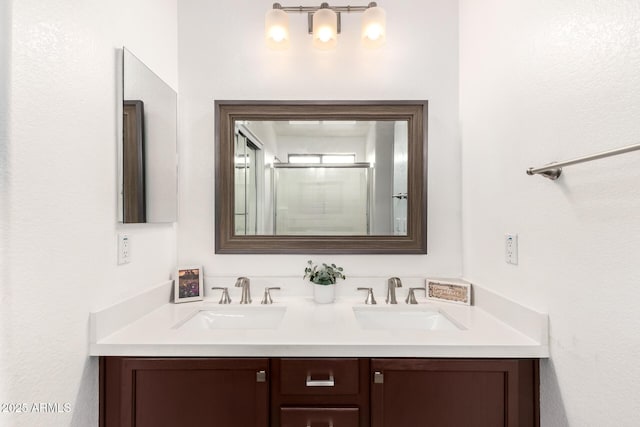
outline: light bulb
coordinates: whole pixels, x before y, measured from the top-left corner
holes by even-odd
[[[331,28],[325,27],[323,27],[318,30],[318,39],[323,42],[328,42],[332,37],[333,33]]]
[[[286,38],[286,29],[280,26],[273,26],[269,31],[269,38],[278,43],[283,42]]]
[[[369,39],[374,41],[379,39],[383,34],[383,30],[381,26],[377,23],[373,23],[366,28],[365,32],[365,36]]]

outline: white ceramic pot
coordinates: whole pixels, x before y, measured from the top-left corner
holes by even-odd
[[[317,303],[324,304],[329,303],[333,303],[335,299],[335,285],[323,285],[313,284],[313,289],[314,301]]]

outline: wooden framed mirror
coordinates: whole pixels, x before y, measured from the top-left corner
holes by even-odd
[[[215,252],[223,254],[287,253],[378,254],[427,254],[427,101],[215,101]]]

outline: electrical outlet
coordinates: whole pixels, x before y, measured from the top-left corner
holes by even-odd
[[[126,264],[131,262],[130,245],[128,234],[124,233],[118,233],[118,265]]]
[[[518,265],[518,238],[517,234],[505,234],[505,261],[509,264]]]

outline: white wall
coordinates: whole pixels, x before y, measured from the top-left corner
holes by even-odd
[[[387,12],[387,44],[379,50],[367,50],[361,47],[359,40],[361,14],[343,14],[342,31],[336,51],[329,52],[313,49],[307,31],[306,15],[291,15],[291,48],[286,51],[269,51],[264,42],[264,16],[272,1],[234,0],[180,0],[179,5],[180,122],[180,156],[182,164],[180,178],[179,263],[204,265],[206,275],[256,275],[301,276],[309,255],[215,255],[213,247],[214,184],[213,180],[214,150],[214,100],[233,99],[348,99],[429,99],[429,178],[428,255],[394,256],[391,260],[383,256],[313,256],[339,263],[351,275],[459,275],[461,271],[460,198],[460,160],[458,130],[458,82],[457,37],[458,4],[448,0],[396,0],[383,5]],[[308,0],[301,3],[314,6],[318,3]]]
[[[7,256],[9,227],[8,218],[8,157],[9,153],[8,146],[8,115],[10,88],[10,70],[11,28],[11,11],[12,1],[0,2],[0,59],[0,115],[0,305],[3,305],[6,300],[3,284],[8,282]],[[0,345],[11,332],[6,325],[0,313]],[[6,355],[0,346],[0,376],[3,377]],[[7,395],[7,384],[0,379],[0,398]]]
[[[116,226],[116,142],[116,48],[126,45],[171,85],[177,89],[177,0],[114,1],[22,0],[12,3],[12,40],[5,39],[7,18],[1,20],[0,45],[10,47],[11,61],[3,55],[1,68],[11,72],[9,107],[8,146],[2,148],[2,251],[3,267],[0,291],[0,402],[71,403],[71,413],[0,414],[0,424],[14,427],[40,425],[85,427],[97,424],[97,362],[87,356],[89,312],[167,279],[176,262],[176,231],[173,225]],[[120,267],[116,266],[116,238],[118,230],[130,233],[133,263]],[[2,1],[2,10],[10,4]]]
[[[463,220],[464,276],[522,303],[550,314],[551,359],[541,364],[542,426],[636,426],[640,417],[640,365],[636,357],[640,354],[638,302],[640,295],[640,152],[566,168],[558,182],[524,175],[527,168],[640,142],[640,4],[635,0],[605,2],[594,0],[545,1],[462,0],[460,14],[460,81],[463,154]],[[504,235],[507,231],[519,234],[519,266],[504,263]]]

